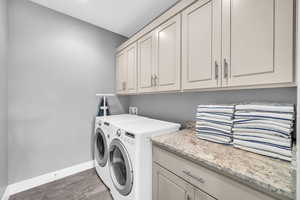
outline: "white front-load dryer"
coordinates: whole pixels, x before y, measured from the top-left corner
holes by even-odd
[[[150,138],[155,135],[175,132],[180,128],[179,124],[157,120],[146,118],[148,119],[137,120],[130,123],[115,123],[112,130],[109,148],[109,155],[108,157],[110,174],[111,176],[112,186],[110,190],[114,200],[152,200],[152,146]]]
[[[136,115],[122,114],[120,115],[114,115],[103,117],[96,117],[95,124],[94,150],[94,165],[97,173],[105,185],[110,189],[112,186],[112,182],[110,173],[109,169],[108,158],[108,149],[110,144],[112,131],[113,131],[113,125],[117,123],[125,123],[125,124],[138,120],[147,118],[139,116]]]

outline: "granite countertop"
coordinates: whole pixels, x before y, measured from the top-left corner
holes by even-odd
[[[230,177],[247,185],[278,198],[282,197],[289,199],[295,199],[296,171],[291,163],[263,156],[242,150],[229,146],[214,143],[197,138],[192,129],[185,129],[175,133],[158,136],[152,138],[152,143],[198,164]]]

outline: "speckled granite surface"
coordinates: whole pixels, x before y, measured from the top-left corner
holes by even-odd
[[[221,173],[261,191],[281,199],[280,197],[290,199],[295,199],[295,193],[296,177],[295,170],[291,163],[286,162],[252,153],[228,146],[217,144],[197,138],[192,129],[185,129],[175,133],[154,137],[152,139],[153,144],[157,145],[177,154],[177,155],[190,160],[203,166]]]

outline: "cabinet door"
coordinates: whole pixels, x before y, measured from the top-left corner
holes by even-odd
[[[137,91],[137,44],[135,43],[127,48],[126,48],[127,64],[127,75],[126,92],[129,94],[136,93]]]
[[[180,15],[177,15],[159,27],[155,31],[155,41],[156,45],[155,54],[156,68],[157,66],[156,72],[154,76],[154,82],[156,88],[160,91],[167,91],[180,90],[180,75],[181,57],[180,52],[181,54],[181,19]]]
[[[155,72],[154,53],[155,48],[154,45],[155,45],[154,38],[154,33],[152,32],[142,37],[138,42],[138,91],[141,92],[151,92],[155,90],[153,82],[154,72]]]
[[[182,79],[183,89],[191,89],[214,88],[221,85],[220,73],[221,49],[221,0],[199,0],[199,1],[186,9],[182,13],[182,57],[183,61],[182,65]]]
[[[217,200],[217,199],[211,196],[196,188],[195,189],[195,200]]]
[[[223,2],[223,66],[224,70],[223,77],[223,86],[245,86],[262,84],[283,83],[293,82],[293,0],[231,0]]]
[[[192,186],[187,183],[182,179],[173,174],[165,169],[154,163],[153,166],[153,200],[194,200],[194,190]]]
[[[123,52],[118,53],[116,57],[116,85],[117,93],[120,94],[124,94],[126,91],[127,72],[126,55],[126,51],[121,51]]]

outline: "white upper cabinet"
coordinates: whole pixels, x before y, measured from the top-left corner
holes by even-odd
[[[182,83],[183,89],[192,89],[215,88],[221,85],[220,73],[221,59],[221,0],[200,0],[182,12],[182,62]]]
[[[293,82],[293,0],[228,0],[223,2],[223,56],[223,86],[244,86],[268,84],[279,83],[288,83]]]
[[[116,82],[117,88],[117,93],[120,94],[133,94],[137,92],[137,45],[138,44],[134,43],[119,53],[116,57],[116,70],[117,78]]]
[[[155,33],[151,32],[150,33],[141,38],[138,42],[138,92],[152,92],[155,90],[154,85],[154,76],[156,69],[154,57],[155,42],[154,38],[154,34]]]
[[[127,93],[131,94],[137,92],[137,43],[135,43],[127,48],[126,47],[127,63],[127,86]]]
[[[125,51],[121,51],[123,52],[118,53],[116,57],[116,89],[118,94],[122,94],[126,93],[126,89],[127,73],[126,55]]]
[[[200,90],[210,90],[232,88],[240,89],[247,88],[256,88],[286,86],[295,86],[294,67],[294,0],[183,0],[148,25],[118,48],[119,52],[116,59],[117,65],[117,93],[124,94],[183,91]]]
[[[154,76],[154,84],[158,91],[165,91],[180,90],[180,79],[181,75],[180,71],[181,67],[181,18],[179,14],[163,24],[155,30],[155,54],[156,68]]]

